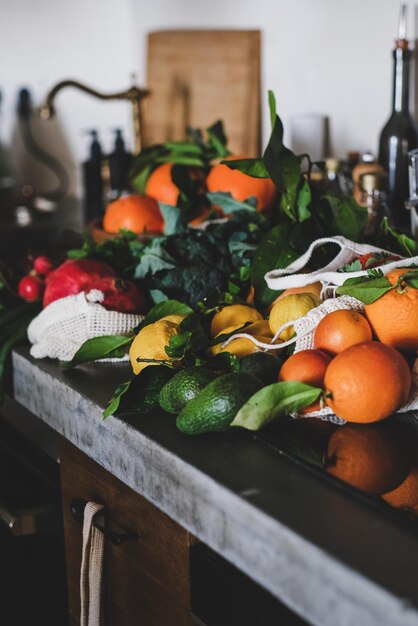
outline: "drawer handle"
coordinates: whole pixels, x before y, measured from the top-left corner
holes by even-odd
[[[93,519],[93,526],[103,533],[106,538],[115,546],[120,546],[123,542],[137,540],[140,535],[136,532],[118,533],[115,531],[107,528],[101,524],[95,519]],[[70,509],[73,516],[76,521],[81,524],[83,523],[84,511],[87,501],[81,498],[75,498],[70,503]],[[102,509],[97,515],[106,515],[106,509]]]

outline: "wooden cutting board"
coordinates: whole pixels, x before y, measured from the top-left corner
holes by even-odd
[[[148,35],[147,85],[152,94],[147,100],[145,106],[145,145],[184,138],[186,126],[205,128],[219,119],[223,120],[230,148],[236,154],[255,156],[260,154],[260,31],[189,30],[155,32]]]

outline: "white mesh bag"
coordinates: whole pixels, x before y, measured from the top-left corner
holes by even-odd
[[[82,292],[74,296],[70,296],[56,300],[43,309],[37,317],[33,319],[28,328],[28,337],[32,345],[30,352],[34,358],[56,358],[62,361],[70,361],[81,346],[86,340],[95,337],[127,334],[142,321],[143,316],[116,312],[106,310],[100,303],[105,295],[99,290],[91,290],[88,294]],[[128,354],[119,359],[102,359],[101,361],[123,362],[129,360]]]

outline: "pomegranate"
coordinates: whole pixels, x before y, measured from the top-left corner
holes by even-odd
[[[33,267],[35,271],[41,276],[45,276],[52,272],[54,268],[54,262],[49,258],[45,256],[39,256],[34,259]]]
[[[21,298],[28,302],[33,302],[41,299],[44,289],[45,285],[41,279],[35,276],[24,276],[20,281],[18,285],[18,293]]]
[[[145,313],[147,308],[146,303],[146,299],[144,295],[134,283],[128,280],[111,277],[105,277],[95,282],[94,288],[104,292],[104,299],[101,303],[106,309],[126,313]]]
[[[95,288],[97,283],[101,278],[114,276],[114,271],[110,266],[103,262],[87,259],[78,259],[76,260],[68,260],[47,275],[46,280],[46,287],[44,295],[43,306],[45,307],[55,300]]]

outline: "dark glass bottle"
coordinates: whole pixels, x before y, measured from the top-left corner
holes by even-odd
[[[409,66],[411,53],[406,39],[398,39],[393,53],[394,64],[393,99],[392,114],[381,132],[379,150],[379,161],[388,174],[387,189],[387,203],[391,219],[395,227],[409,231],[410,214],[405,207],[405,202],[408,197],[408,151],[418,147],[418,132],[414,121],[409,109],[409,87],[410,75]]]
[[[89,158],[83,163],[84,193],[84,210],[86,222],[90,222],[103,214],[104,206],[104,187],[102,174],[103,160],[103,155],[101,146],[98,140],[98,134],[96,130],[90,131],[92,139]]]

